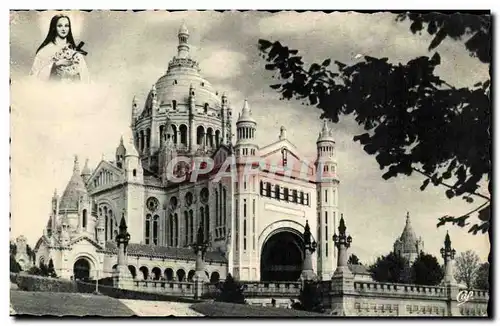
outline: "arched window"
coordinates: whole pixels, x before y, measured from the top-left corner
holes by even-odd
[[[286,186],[284,189],[284,197],[285,201],[289,201],[289,190]]]
[[[187,126],[183,124],[184,125],[180,125],[179,129],[180,133],[180,141],[183,145],[187,146],[188,137],[187,136]]]
[[[189,220],[188,213],[186,210],[184,213],[184,226],[185,242],[185,246],[188,246],[189,244],[189,233],[188,235],[189,227]]]
[[[168,237],[169,246],[173,246],[174,244],[174,239],[173,241],[174,233],[174,226],[173,215],[171,214],[170,213],[168,223],[168,227],[169,239]]]
[[[151,129],[150,131],[149,127],[146,131],[146,148],[149,149],[150,147]]]
[[[189,232],[190,236],[190,243],[194,243],[194,221],[193,210],[189,210],[189,222],[190,228]]]
[[[153,243],[156,245],[158,245],[158,230],[159,216],[157,215],[156,214],[153,218]]]
[[[87,226],[87,211],[85,208],[82,213],[82,227],[85,229]]]
[[[177,126],[173,124],[171,125],[172,135],[172,140],[175,145],[176,143],[177,145],[178,139],[177,133],[178,135]]]
[[[205,220],[204,224],[205,228],[204,232],[205,236],[205,240],[208,241],[210,237],[209,238],[210,232],[210,222],[209,211],[209,207],[207,204],[205,207],[205,216],[204,218]]]
[[[159,127],[160,141],[160,145],[161,147],[163,143],[165,138],[165,127],[164,125],[160,125]]]
[[[271,197],[271,183],[269,182],[267,182],[266,187],[267,196],[270,197]]]
[[[146,217],[145,226],[145,244],[149,244],[150,242],[150,232],[151,220],[151,216],[149,213]]]
[[[174,213],[174,246],[177,247],[178,247],[179,243],[178,226],[178,217],[177,213]]]
[[[304,204],[304,193],[302,190],[300,193],[300,204]]]
[[[292,193],[292,197],[293,203],[297,203],[298,199],[297,190],[293,190]]]
[[[281,200],[280,199],[280,189],[279,185],[275,185],[275,199]]]
[[[216,201],[215,207],[216,205],[215,209],[216,225],[217,228],[220,224],[219,217],[219,195],[217,190],[215,190],[215,203]]]
[[[223,233],[225,236],[225,227],[227,224],[226,214],[227,214],[226,210],[227,210],[226,206],[227,200],[226,188],[223,188],[223,196],[222,200],[223,204],[223,208],[222,212],[223,216],[223,221],[224,229],[223,227],[224,232]]]
[[[173,100],[172,102],[172,106],[173,110],[176,110],[177,108],[177,106],[176,108],[177,104],[176,100]]]
[[[209,107],[208,103],[205,103],[204,106],[204,113],[207,114],[208,113],[208,109]]]
[[[204,126],[198,126],[196,136],[196,144],[198,145],[202,145],[204,143],[205,131],[203,127]]]
[[[204,233],[204,237],[205,237],[205,233],[204,230],[205,232],[204,223],[205,221],[204,214],[205,216],[204,211],[205,213],[204,207],[200,207],[200,213],[199,218],[198,220],[201,225],[202,228]],[[198,228],[196,228],[195,230],[196,234],[198,232]]]

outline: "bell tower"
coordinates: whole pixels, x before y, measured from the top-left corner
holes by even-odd
[[[318,242],[317,256],[318,258],[317,265],[319,279],[326,280],[331,278],[334,268],[335,249],[333,245],[330,241],[334,232],[338,215],[338,187],[339,181],[336,174],[337,166],[335,158],[335,142],[332,131],[329,128],[327,121],[325,120],[317,141],[317,159],[315,163],[316,170],[317,208]]]

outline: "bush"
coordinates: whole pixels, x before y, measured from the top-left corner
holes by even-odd
[[[21,271],[22,271],[22,269],[18,262],[16,261],[14,256],[12,255],[10,255],[10,272],[13,273],[17,273]]]
[[[34,275],[19,274],[17,277],[17,284],[21,290],[29,291],[46,292],[61,292],[74,293],[79,292],[76,283],[72,281],[60,279],[43,277]]]
[[[242,285],[235,281],[231,274],[228,274],[225,281],[222,285],[221,290],[219,294],[216,299],[216,301],[221,302],[234,303],[241,304],[245,304],[244,289]]]
[[[322,299],[322,295],[320,291],[316,282],[305,281],[299,295],[299,302],[295,302],[292,304],[292,308],[298,310],[313,312],[323,313],[325,310],[323,306]]]

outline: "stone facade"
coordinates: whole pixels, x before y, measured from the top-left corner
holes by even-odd
[[[246,100],[236,122],[236,130],[232,130],[233,109],[226,94],[219,94],[201,75],[197,62],[190,57],[188,29],[183,25],[179,31],[178,54],[170,61],[167,72],[151,87],[143,107],[134,96],[131,111],[131,125],[119,142],[114,160],[102,160],[93,171],[86,162],[82,171],[76,157],[72,176],[62,196],[54,192],[51,215],[43,234],[35,247],[36,262],[53,260],[57,274],[68,278],[75,275],[75,268],[83,271],[79,277],[108,277],[112,275],[115,262],[109,243],[116,239],[120,219],[124,217],[129,227],[131,243],[149,247],[140,254],[130,253],[131,270],[148,269],[159,268],[164,276],[166,269],[190,271],[194,269],[195,257],[164,254],[191,250],[197,227],[203,223],[210,246],[207,250],[221,258],[208,264],[210,273],[217,271],[222,279],[229,273],[239,280],[258,281],[265,274],[272,279],[280,268],[291,268],[289,279],[301,271],[301,264],[297,259],[292,266],[287,262],[271,266],[269,271],[260,270],[270,256],[263,257],[264,247],[270,243],[279,244],[278,236],[286,234],[291,244],[290,248],[301,248],[306,220],[310,225],[313,240],[317,243],[317,253],[311,257],[313,268],[321,279],[329,279],[335,268],[335,251],[329,240],[337,222],[338,184],[333,133],[325,122],[317,141],[317,158],[314,164],[308,162],[287,138],[286,129],[282,127],[276,140],[260,147],[254,139],[259,130],[249,104]],[[207,157],[213,159],[217,171],[223,171],[225,162],[232,161],[231,171],[221,178],[215,173],[207,173],[199,161]],[[265,163],[246,172],[247,160],[259,160]],[[181,156],[184,160],[171,169],[170,162]],[[318,181],[322,174],[330,174],[330,179]],[[303,254],[297,249],[296,257]],[[189,181],[196,174],[195,182]],[[172,179],[184,179],[176,183]]]

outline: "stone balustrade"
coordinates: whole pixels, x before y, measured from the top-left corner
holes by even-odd
[[[301,282],[241,282],[245,290],[245,297],[283,297],[292,298],[298,296],[300,292],[301,286]]]
[[[398,296],[424,297],[429,298],[446,298],[446,288],[438,286],[427,286],[411,284],[387,283],[364,281],[354,281],[354,290],[364,296],[385,296],[389,297]]]
[[[133,287],[131,289],[139,291],[150,292],[160,292],[171,295],[176,295],[189,297],[194,296],[195,290],[195,282],[182,282],[170,281],[148,280],[133,280],[132,283]]]

